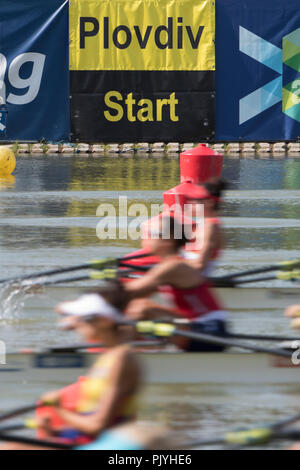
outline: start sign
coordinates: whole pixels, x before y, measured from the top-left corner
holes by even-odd
[[[91,142],[118,142],[135,141],[139,142],[170,141],[190,141],[214,138],[215,5],[214,0],[95,0],[71,0],[70,5],[70,47],[72,140]]]
[[[70,5],[70,70],[169,70],[215,70],[214,40],[215,30],[215,19],[214,2],[210,0],[158,0],[140,0],[136,1],[128,0],[71,0]]]

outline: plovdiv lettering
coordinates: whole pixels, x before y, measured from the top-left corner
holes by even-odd
[[[215,13],[215,0],[134,0],[71,0],[70,5],[70,53],[72,134],[75,141],[127,142],[129,138],[136,142],[172,141],[180,136],[182,140],[191,141],[209,135],[213,136],[214,129]]]
[[[201,25],[196,28],[195,34],[192,26],[183,24],[183,17],[174,18],[170,17],[167,18],[167,25],[162,25],[155,27],[152,24],[142,28],[141,26],[135,25],[131,28],[125,25],[119,25],[113,28],[109,17],[104,17],[102,21],[94,17],[80,17],[80,48],[83,49],[86,47],[86,37],[98,36],[99,40],[103,42],[103,49],[109,49],[112,45],[119,49],[127,49],[135,40],[141,49],[146,49],[149,43],[155,44],[158,49],[183,49],[185,41],[194,49],[198,49],[204,27]]]
[[[97,2],[89,0],[71,0],[70,5],[70,64],[71,70],[133,70],[138,71],[145,70],[164,71],[181,70],[214,70],[215,66],[214,47],[215,25],[214,0],[162,0],[158,3],[153,0],[122,1],[120,6],[120,0],[101,0]]]

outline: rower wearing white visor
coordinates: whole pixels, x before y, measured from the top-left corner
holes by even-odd
[[[140,369],[134,354],[129,345],[123,343],[120,324],[124,318],[122,312],[127,303],[126,299],[127,295],[121,285],[116,281],[94,291],[83,295],[76,300],[62,303],[56,307],[57,312],[70,319],[72,327],[87,343],[103,343],[107,348],[99,357],[92,368],[88,371],[84,379],[81,379],[78,386],[76,407],[75,412],[60,406],[61,390],[47,393],[42,397],[43,401],[53,403],[55,412],[65,424],[58,428],[53,428],[46,416],[38,423],[42,426],[45,437],[75,446],[89,443],[100,437],[104,431],[122,423],[129,423],[135,420],[137,408],[137,395],[140,383]],[[9,448],[20,448],[19,444],[8,444]]]

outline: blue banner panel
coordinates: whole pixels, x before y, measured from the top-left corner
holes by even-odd
[[[222,141],[272,141],[300,139],[300,8],[299,0],[217,0],[216,7],[216,139]]]
[[[21,141],[36,140],[58,141],[69,140],[69,74],[68,51],[68,0],[1,0],[0,7],[0,104],[2,108],[6,108],[7,113],[0,122],[0,140],[17,140]]]

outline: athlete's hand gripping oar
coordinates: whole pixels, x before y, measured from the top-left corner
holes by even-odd
[[[300,267],[300,259],[296,259],[296,260],[285,261],[272,265],[260,268],[243,271],[236,273],[225,275],[218,278],[219,280],[224,279],[224,280],[228,279],[232,279],[245,276],[270,272],[278,270],[283,271],[294,270],[292,269]]]
[[[26,280],[60,274],[82,270],[87,269],[100,269],[104,268],[108,266],[115,266],[124,261],[142,258],[149,256],[148,252],[147,254],[134,255],[125,257],[117,258],[109,258],[97,260],[92,260],[84,264],[69,267],[65,268],[60,268],[53,270],[42,271],[37,273],[33,273],[15,277],[0,280],[0,284],[11,282],[20,282]]]
[[[137,325],[136,328],[139,333],[150,334],[160,337],[164,337],[179,336],[211,344],[215,344],[230,347],[235,347],[251,351],[265,353],[282,357],[287,357],[291,358],[291,353],[288,351],[278,349],[261,347],[261,346],[245,344],[241,342],[203,333],[196,333],[177,329],[175,325],[168,323],[156,323],[149,321],[143,321],[141,322],[127,322],[127,324]]]

